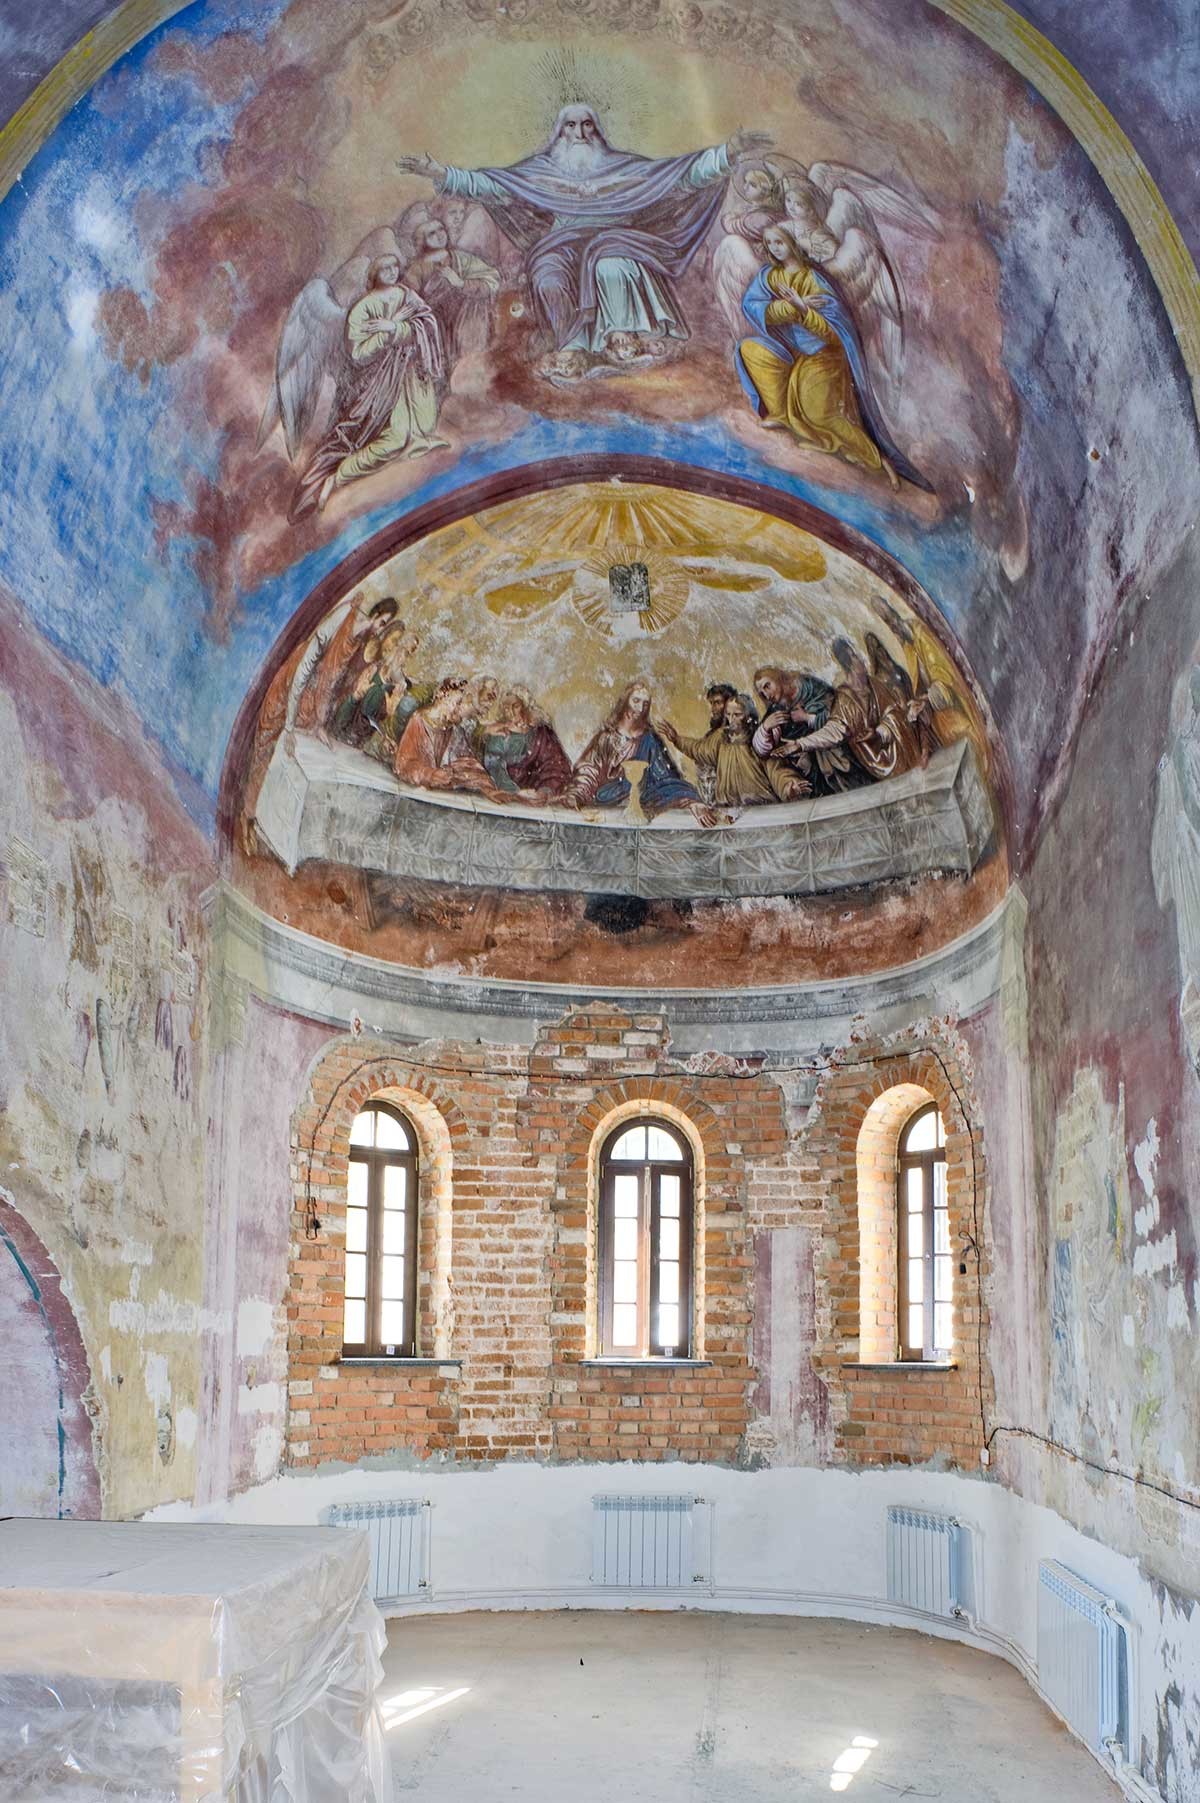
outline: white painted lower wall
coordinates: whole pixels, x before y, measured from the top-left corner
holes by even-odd
[[[178,1504],[155,1511],[155,1518],[312,1524],[332,1502],[411,1496],[432,1502],[430,1594],[401,1613],[485,1609],[656,1607],[826,1615],[903,1626],[962,1640],[1011,1660],[1036,1687],[1037,1579],[1039,1560],[1057,1559],[1116,1600],[1131,1625],[1130,1743],[1136,1757],[1144,1735],[1155,1744],[1158,1706],[1169,1685],[1200,1671],[1200,1609],[1187,1620],[1170,1611],[1135,1562],[1082,1535],[1054,1512],[1032,1504],[998,1484],[947,1473],[892,1470],[852,1474],[832,1469],[796,1468],[742,1472],[709,1466],[581,1465],[550,1467],[510,1463],[487,1469],[355,1470],[283,1476],[220,1505],[193,1512]],[[628,1598],[591,1585],[592,1495],[615,1490],[626,1494],[683,1492],[713,1504],[712,1583],[688,1594],[638,1592]],[[973,1567],[968,1622],[944,1622],[886,1600],[885,1522],[889,1503],[953,1514],[972,1531]],[[1146,1799],[1160,1795],[1129,1770],[1119,1774],[1127,1796]]]

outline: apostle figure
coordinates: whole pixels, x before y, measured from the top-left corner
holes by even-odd
[[[844,749],[851,761],[850,770],[835,774],[833,787],[850,788],[904,773],[926,763],[928,758],[904,699],[871,675],[864,660],[845,638],[835,639],[832,650],[846,677],[838,687],[826,723],[794,741],[792,749],[801,756]]]
[[[335,488],[366,475],[397,457],[420,455],[448,443],[434,436],[438,412],[438,389],[444,370],[441,341],[436,317],[423,297],[401,283],[399,258],[388,253],[374,260],[368,273],[368,291],[350,311],[345,324],[346,358],[339,387],[335,419],[301,477],[290,515],[294,518],[324,506]]]
[[[566,376],[582,375],[616,332],[683,340],[689,333],[674,286],[697,254],[719,212],[732,164],[747,150],[765,143],[762,134],[737,131],[724,145],[674,157],[653,159],[609,146],[593,108],[576,103],[562,108],[547,143],[540,151],[510,166],[469,170],[443,165],[427,154],[399,158],[399,168],[431,178],[442,194],[479,202],[522,253],[537,317],[555,352],[547,368]]]
[[[736,358],[740,381],[765,427],[789,432],[806,448],[839,457],[872,473],[883,473],[895,490],[902,478],[926,490],[931,486],[892,443],[876,400],[855,323],[831,281],[806,258],[793,232],[780,225],[768,227],[763,240],[768,261],[747,288],[742,309],[757,335],[742,339]]]
[[[417,290],[435,311],[441,327],[448,361],[454,365],[465,355],[485,348],[489,338],[491,304],[501,282],[498,270],[470,252],[451,245],[446,224],[435,218],[417,226],[413,239],[418,254],[405,273],[406,284]]]
[[[395,752],[394,770],[400,781],[428,789],[472,792],[490,801],[506,800],[478,759],[463,748],[461,728],[464,712],[470,705],[467,683],[461,678],[448,678],[439,684],[432,700],[410,716]]]
[[[493,719],[480,728],[479,740],[483,765],[498,788],[509,793],[519,793],[527,799],[545,802],[562,794],[571,783],[571,764],[546,713],[521,689],[513,689],[503,697]]]
[[[701,737],[682,736],[669,722],[657,723],[664,737],[695,764],[700,772],[710,771],[715,778],[713,799],[720,805],[735,806],[794,801],[812,792],[810,782],[780,760],[759,758],[752,748],[752,734],[757,724],[757,712],[747,696],[736,693],[723,702],[721,721]]]
[[[625,767],[629,763],[643,765],[639,783],[638,799],[642,813],[649,819],[667,810],[689,807],[702,825],[713,825],[715,818],[694,787],[683,778],[673,762],[660,734],[651,726],[651,691],[643,681],[636,681],[626,687],[577,762],[564,800],[569,807],[618,807],[627,805],[633,792]]]

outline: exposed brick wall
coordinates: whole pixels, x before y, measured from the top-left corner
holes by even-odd
[[[973,1280],[955,1302],[962,1343],[955,1372],[868,1371],[850,1363],[895,1341],[894,1136],[924,1092],[939,1102],[947,1128],[948,1185],[955,1245],[970,1216],[969,1131],[934,1051],[859,1043],[832,1061],[806,1123],[789,1134],[786,1081],[745,1061],[710,1059],[696,1068],[671,1059],[662,1018],[595,1005],[543,1030],[532,1048],[448,1045],[405,1058],[383,1042],[336,1040],[319,1061],[293,1123],[294,1214],[288,1292],[289,1378],[288,1459],[294,1466],[403,1451],[477,1461],[517,1458],[739,1461],[771,1454],[757,1415],[770,1388],[753,1359],[755,1236],[803,1226],[815,1247],[815,1338],[796,1353],[805,1370],[776,1373],[789,1394],[817,1396],[829,1456],[847,1462],[977,1459],[978,1380],[975,1374]],[[692,1365],[596,1365],[596,1160],[614,1125],[643,1113],[664,1116],[684,1129],[694,1150],[695,1320]],[[412,1118],[421,1144],[418,1352],[441,1365],[340,1365],[345,1180],[350,1122],[365,1100],[385,1094]],[[968,1092],[948,1036],[940,1054],[963,1096]],[[983,1205],[982,1147],[975,1143],[980,1212]],[[770,1296],[758,1297],[759,1327]]]
[[[817,1269],[821,1335],[813,1356],[834,1401],[835,1457],[858,1463],[920,1463],[935,1458],[966,1467],[977,1466],[982,1438],[979,1409],[991,1403],[991,1381],[986,1358],[986,1268],[984,1147],[975,1109],[967,1119],[969,1092],[961,1051],[948,1035],[907,1048],[862,1040],[836,1059],[822,1081],[804,1146],[821,1175],[823,1231]],[[955,1261],[953,1369],[939,1370],[894,1363],[896,1301],[894,1198],[895,1145],[901,1126],[926,1097],[936,1102],[945,1126],[949,1225]],[[958,1254],[968,1238],[978,1241],[978,1252],[965,1252],[966,1276],[958,1275]]]

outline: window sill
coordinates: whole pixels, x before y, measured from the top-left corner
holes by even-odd
[[[358,1367],[382,1367],[408,1369],[437,1369],[449,1366],[459,1371],[463,1363],[462,1358],[440,1357],[370,1355],[341,1357],[336,1362],[337,1366]]]
[[[847,1360],[842,1362],[841,1369],[850,1371],[857,1370],[873,1372],[904,1373],[941,1373],[958,1369],[958,1360],[920,1360],[871,1361]]]
[[[589,1369],[650,1369],[667,1368],[702,1369],[711,1367],[714,1362],[710,1359],[654,1356],[622,1358],[605,1356],[594,1358],[587,1358],[576,1361],[579,1367]]]

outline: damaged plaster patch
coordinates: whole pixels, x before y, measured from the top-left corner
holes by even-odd
[[[240,1302],[237,1315],[236,1348],[238,1357],[254,1356],[263,1352],[269,1343],[274,1330],[274,1308],[270,1302],[260,1297],[249,1297]]]
[[[198,1418],[196,1413],[191,1407],[181,1407],[177,1413],[175,1423],[177,1443],[185,1449],[190,1449],[195,1445],[198,1429]]]
[[[156,1405],[164,1404],[170,1400],[171,1390],[168,1360],[165,1355],[154,1353],[146,1353],[144,1360],[143,1373],[147,1394],[151,1402]]]
[[[285,1401],[283,1385],[271,1382],[251,1386],[243,1383],[238,1392],[238,1415],[282,1412]]]
[[[276,1474],[281,1459],[283,1443],[281,1430],[277,1422],[262,1422],[254,1437],[253,1456],[256,1481],[263,1482]]]

